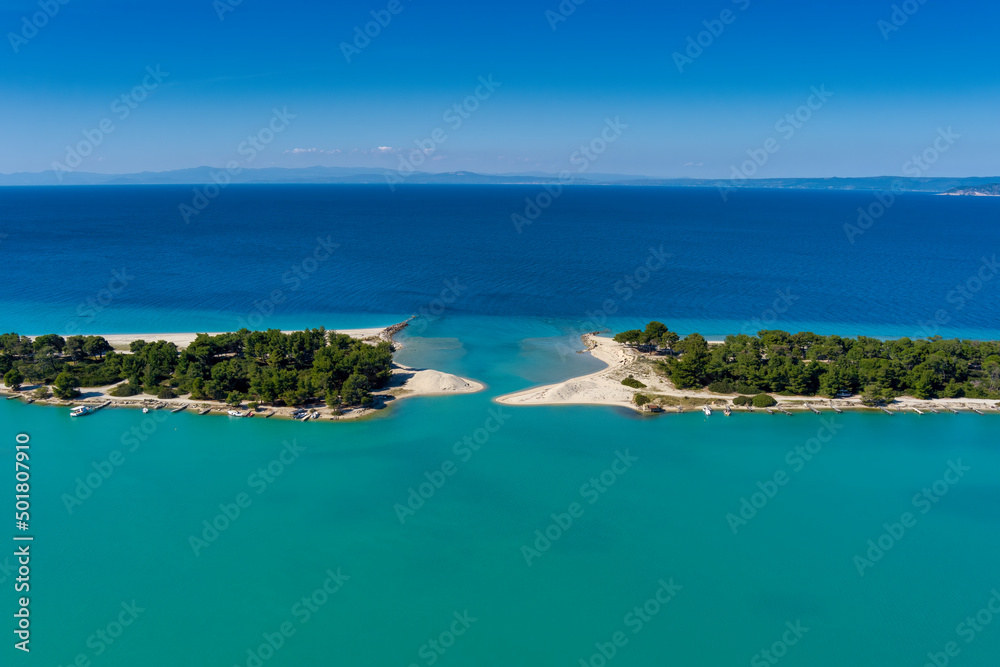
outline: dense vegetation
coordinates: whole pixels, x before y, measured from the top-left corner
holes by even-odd
[[[178,350],[174,343],[133,341],[129,354],[114,352],[105,339],[96,337],[46,335],[33,339],[15,334],[0,335],[0,372],[9,388],[19,389],[25,382],[51,384],[56,395],[65,399],[78,395],[77,386],[99,387],[123,382],[111,392],[118,397],[145,393],[165,398],[188,394],[192,400],[224,400],[235,405],[248,398],[259,403],[297,405],[321,397],[330,405],[371,405],[373,390],[385,386],[391,374],[392,350],[388,341],[373,345],[322,328],[286,334],[276,330],[253,332],[246,330],[214,336],[200,334],[185,350]]]
[[[776,330],[759,332],[756,336],[742,335],[728,336],[723,344],[710,346],[700,334],[692,334],[681,339],[660,322],[652,322],[644,330],[626,331],[614,337],[616,341],[640,347],[664,356],[658,363],[678,388],[705,388],[718,393],[758,394],[768,392],[790,395],[818,395],[833,397],[841,392],[862,393],[864,400],[875,403],[903,395],[925,398],[945,397],[1000,398],[1000,343],[939,338],[884,340],[866,337],[844,338],[835,335],[823,336],[807,332],[793,334]]]
[[[621,380],[621,384],[629,387],[639,389],[646,388],[647,385],[637,380],[630,374],[627,378]]]

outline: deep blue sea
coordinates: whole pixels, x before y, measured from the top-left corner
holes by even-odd
[[[1000,200],[904,195],[850,243],[844,229],[877,199],[868,193],[740,191],[724,203],[715,190],[570,187],[518,234],[510,218],[543,190],[535,187],[231,186],[187,226],[177,209],[193,197],[190,187],[0,188],[0,329],[28,334],[221,331],[241,326],[350,328],[388,325],[419,314],[401,336],[400,363],[461,374],[488,385],[476,395],[400,399],[374,418],[348,423],[293,422],[116,409],[73,420],[66,409],[0,400],[0,513],[11,522],[0,526],[0,665],[260,667],[763,667],[995,667],[1000,653],[1000,454],[996,415],[762,414],[652,416],[597,406],[500,407],[494,397],[598,370],[603,364],[578,350],[578,333],[608,322],[616,331],[657,317],[678,331],[720,335],[769,327],[843,334],[1000,336],[1000,290],[988,267],[1000,242]],[[17,433],[30,437],[31,542],[31,655],[14,650],[13,467]]]
[[[422,311],[441,311],[434,303],[445,292],[447,316],[525,317],[599,324],[607,318],[622,326],[657,317],[676,330],[717,336],[768,327],[849,335],[998,337],[1000,280],[979,281],[978,273],[1000,248],[1000,200],[901,194],[883,215],[849,235],[844,225],[857,225],[860,209],[880,206],[873,193],[751,190],[732,192],[725,203],[715,189],[571,187],[520,231],[510,218],[545,190],[537,186],[398,186],[394,193],[385,186],[235,185],[225,189],[188,225],[178,210],[195,196],[188,185],[58,188],[5,188],[0,194],[0,251],[8,286],[0,295],[0,326],[26,333],[230,330],[246,323],[278,328],[387,322]],[[281,304],[266,303],[276,291]]]

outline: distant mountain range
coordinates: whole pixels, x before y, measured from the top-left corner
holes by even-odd
[[[957,194],[1000,194],[1000,177],[950,178],[905,178],[888,176],[853,178],[779,178],[732,181],[725,179],[659,179],[633,175],[597,173],[573,174],[572,184],[728,188],[765,188],[830,190],[903,191]],[[254,184],[384,184],[388,182],[400,184],[549,184],[560,182],[560,175],[542,172],[483,174],[464,171],[443,173],[415,172],[405,173],[379,168],[317,167],[301,168],[271,168],[243,169],[236,175],[227,174],[233,183]],[[123,174],[104,174],[89,172],[67,172],[59,174],[53,171],[0,174],[0,186],[207,184],[219,179],[227,172],[222,168],[198,167],[172,171]]]
[[[1000,183],[989,183],[991,184],[968,187],[955,187],[942,194],[949,195],[974,196],[1000,196]]]

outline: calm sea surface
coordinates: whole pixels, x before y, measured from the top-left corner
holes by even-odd
[[[717,335],[764,327],[854,335],[953,335],[998,338],[999,286],[979,270],[1000,244],[995,200],[904,195],[851,244],[843,228],[876,199],[863,193],[739,192],[724,205],[715,191],[581,187],[567,191],[519,234],[511,222],[536,187],[409,187],[232,186],[186,226],[176,207],[193,196],[187,187],[0,189],[0,255],[6,268],[0,303],[0,329],[24,333],[225,330],[236,327],[381,326],[424,312],[404,335],[400,362],[454,372],[488,384],[480,395],[402,400],[372,420],[345,424],[293,423],[114,410],[72,421],[64,409],[0,402],[0,435],[11,472],[4,498],[13,506],[14,435],[30,433],[32,486],[31,659],[13,650],[13,541],[0,554],[5,665],[71,665],[81,654],[95,666],[176,665],[385,665],[683,665],[922,666],[954,642],[950,665],[993,667],[1000,652],[1000,622],[987,608],[1000,586],[1000,452],[996,418],[971,415],[716,416],[670,415],[650,418],[601,407],[499,408],[496,395],[597,370],[602,365],[586,355],[562,353],[580,331],[607,318],[616,330],[657,317],[677,330]]]

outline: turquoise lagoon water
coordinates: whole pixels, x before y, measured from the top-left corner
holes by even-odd
[[[285,298],[262,323],[282,328],[383,326],[427,310],[403,335],[402,363],[461,374],[488,384],[479,395],[403,399],[370,420],[338,424],[247,420],[110,410],[75,421],[62,409],[0,401],[1,455],[12,461],[16,433],[30,433],[32,458],[32,656],[14,650],[11,541],[0,556],[5,665],[399,666],[764,665],[919,667],[954,643],[950,665],[993,667],[1000,652],[1000,621],[984,610],[1000,583],[1000,457],[994,416],[848,414],[836,417],[647,415],[603,407],[499,407],[497,395],[598,370],[602,365],[578,349],[578,335],[604,316],[618,330],[658,317],[677,330],[724,336],[764,320],[768,326],[852,335],[915,335],[938,308],[947,311],[941,334],[996,338],[1000,301],[989,281],[959,307],[947,298],[1000,244],[994,201],[907,195],[852,245],[841,228],[872,198],[866,193],[737,192],[725,206],[713,190],[572,188],[520,236],[508,218],[535,189],[525,188],[343,188],[233,186],[189,228],[179,223],[176,205],[190,197],[190,188],[5,189],[0,195],[0,257],[42,270],[0,292],[0,328],[26,333],[221,330],[234,328],[277,288]],[[282,278],[328,235],[341,246],[295,289]],[[663,243],[672,261],[626,297],[615,287]],[[93,308],[116,269],[135,276],[109,303]],[[798,297],[775,321],[767,321],[778,290]],[[448,280],[464,286],[442,311],[434,305]],[[807,462],[794,448],[821,446]],[[629,230],[609,244],[607,229]],[[429,495],[418,508],[410,489]],[[939,502],[918,497],[926,487]]]
[[[6,455],[11,457],[15,432],[31,434],[35,541],[32,577],[33,656],[5,664],[69,664],[82,653],[96,665],[254,665],[253,652],[286,622],[295,631],[267,661],[268,665],[427,665],[524,665],[600,664],[596,646],[626,633],[613,665],[747,665],[797,623],[808,630],[780,661],[785,665],[919,665],[950,641],[962,642],[958,665],[993,665],[1000,649],[1000,618],[966,645],[955,627],[985,606],[1000,581],[996,568],[998,509],[996,419],[971,415],[868,415],[769,417],[764,415],[643,417],[617,409],[585,407],[502,408],[491,401],[497,394],[590,371],[600,365],[585,354],[559,358],[559,327],[537,323],[523,340],[474,320],[453,320],[428,328],[439,337],[405,337],[401,361],[479,377],[490,389],[474,396],[403,399],[373,420],[340,424],[234,420],[188,414],[147,416],[128,410],[105,411],[83,420],[70,420],[65,410],[0,401]],[[856,560],[906,511],[917,520],[861,577]],[[789,479],[735,534],[728,518],[781,470]],[[88,498],[67,508],[66,496],[117,449],[124,459]],[[243,492],[252,500],[211,543],[191,547],[196,536]],[[944,477],[950,462],[969,468],[925,514],[912,497]],[[398,514],[409,495],[450,461],[454,471],[413,514]],[[144,611],[109,647],[97,636],[132,601]],[[330,570],[350,578],[313,613],[296,604],[322,587]],[[276,459],[289,440],[305,449],[266,484],[250,476]],[[646,621],[632,611],[655,597],[662,581],[682,587]],[[837,431],[810,461],[787,459],[788,452],[822,435],[824,425]],[[561,534],[549,525],[574,502],[583,510]],[[455,612],[477,620],[450,644]],[[620,452],[635,461],[610,474]],[[536,544],[536,530],[548,530],[555,541]],[[483,442],[477,452],[459,444],[466,437]],[[150,432],[146,440],[130,439],[133,427]],[[434,638],[450,646],[436,653],[427,643]],[[586,486],[603,474],[610,486]],[[525,556],[524,547],[547,549]]]

